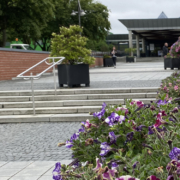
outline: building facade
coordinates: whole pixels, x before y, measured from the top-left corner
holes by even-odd
[[[168,18],[163,11],[157,19],[119,19],[119,20],[123,25],[127,27],[129,34],[120,34],[108,35],[106,39],[107,43],[115,45],[120,52],[124,52],[124,49],[129,47],[131,48],[133,47],[137,49],[137,51],[136,56],[140,57],[141,56],[162,56],[161,52],[164,44],[166,41],[169,45],[169,47],[176,41],[180,35],[180,18]]]

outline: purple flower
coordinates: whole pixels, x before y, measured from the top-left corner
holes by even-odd
[[[65,144],[66,148],[70,148],[73,147],[73,141],[78,139],[79,135],[79,133],[74,133],[68,142],[67,140],[66,142],[66,146]]]
[[[74,133],[71,138],[71,141],[76,140],[78,139],[79,135],[79,133]]]
[[[144,125],[139,125],[141,126],[138,126],[135,130],[139,132],[142,131],[142,128],[148,128]]]
[[[170,116],[169,121],[171,121],[175,123],[177,122],[171,117]]]
[[[171,176],[168,176],[167,180],[174,180],[174,179],[173,175],[169,175]]]
[[[165,101],[161,100],[159,100],[156,102],[159,108],[160,105],[165,105],[169,103],[168,101],[164,100]]]
[[[85,132],[85,127],[83,126],[81,126],[80,130],[79,128],[79,133],[84,132]]]
[[[153,126],[149,126],[148,129],[148,135],[150,135],[154,134],[153,128],[155,127]]]
[[[73,143],[70,139],[70,141],[66,141],[66,143],[65,147],[71,149],[69,148],[73,147]]]
[[[114,132],[109,132],[110,142],[110,144],[112,144],[116,143],[116,138],[117,140],[116,134],[115,136]]]
[[[116,170],[117,169],[110,170],[112,169],[106,169],[109,171],[105,171],[103,174],[103,180],[113,180],[111,179],[115,176]]]
[[[53,173],[53,179],[56,180],[62,180],[61,173],[60,175],[61,171],[61,166],[60,162],[59,162],[55,164],[55,168],[52,173]]]
[[[115,123],[119,122],[121,125],[124,120],[125,122],[125,116],[120,115],[122,116],[120,116],[117,114],[113,112],[109,117],[105,119],[105,122],[109,124],[109,126],[112,126],[110,127],[114,126]]]
[[[170,159],[173,160],[177,160],[177,162],[180,158],[180,148],[174,147],[170,153],[169,154]]]
[[[172,112],[173,113],[178,113],[178,107],[175,107]]]
[[[127,134],[126,137],[127,138],[126,143],[132,141],[134,134],[134,132],[131,132]]]
[[[102,109],[105,109],[107,105],[105,104],[107,103],[103,103],[102,105]]]
[[[93,115],[93,116],[98,118],[99,120],[103,117],[105,113],[105,109],[107,105],[105,104],[107,103],[103,103],[102,106],[102,108],[100,112],[95,112]]]
[[[111,168],[114,169],[116,169],[119,165],[117,163],[113,162],[111,164]]]
[[[108,144],[107,142],[103,142],[103,144],[102,142],[100,147],[101,149],[100,156],[104,156],[107,155],[108,152],[112,149]]]
[[[105,109],[103,109],[99,112],[95,112],[93,115],[93,116],[98,118],[99,120],[103,117],[105,113]]]
[[[134,168],[132,169],[134,169],[138,166],[136,165],[140,163],[138,161],[134,163],[132,167]]]

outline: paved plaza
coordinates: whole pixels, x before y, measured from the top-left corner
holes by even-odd
[[[65,142],[73,133],[77,132],[80,125],[78,122],[62,122],[58,123],[28,123],[6,124],[0,124],[0,180],[5,180],[9,179],[14,180],[47,180],[51,179],[51,173],[56,161],[70,162],[72,154],[72,152],[64,147],[60,148],[56,145],[60,142]],[[91,85],[90,88],[120,88],[125,87],[129,88],[134,87],[159,87],[161,80],[171,75],[173,71],[171,70],[164,70],[162,61],[155,62],[122,63],[117,63],[117,68],[110,67],[102,68],[94,68],[90,70]],[[12,81],[6,81],[0,82],[0,91],[9,90],[30,90],[30,82],[22,80],[16,80]],[[44,76],[40,79],[35,81],[35,89],[53,89],[53,76],[47,75],[49,76]]]
[[[170,75],[174,71],[170,70],[164,70],[164,66],[163,61],[153,61],[149,62],[143,62],[129,63],[119,62],[117,63],[117,67],[115,70],[113,67],[99,68],[94,68],[90,69],[90,87],[88,88],[120,88],[139,87],[159,87],[161,80],[165,78]],[[15,80],[13,81],[4,81],[0,82],[0,91],[3,90],[29,90],[31,86],[30,81],[19,80]],[[34,84],[35,89],[53,89],[54,87],[53,78],[54,77],[52,75],[44,76],[39,80],[35,80],[35,86]],[[58,77],[57,79],[57,87],[58,85]]]

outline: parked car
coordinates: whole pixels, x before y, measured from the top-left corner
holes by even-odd
[[[16,49],[29,50],[33,50],[35,49],[31,48],[29,44],[11,44],[10,47],[12,49]]]

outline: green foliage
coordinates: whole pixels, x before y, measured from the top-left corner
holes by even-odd
[[[91,54],[91,50],[89,50],[86,48],[87,38],[80,35],[81,32],[82,34],[82,28],[79,26],[75,26],[70,26],[69,28],[63,27],[60,28],[60,34],[53,33],[53,38],[51,44],[52,44],[51,49],[51,57],[64,57],[66,58],[64,62],[66,63],[75,64],[82,63],[89,64],[93,64],[95,60],[94,58],[90,56]]]
[[[127,53],[131,56],[131,54],[136,52],[136,48],[126,48],[125,51]]]
[[[53,0],[23,0],[4,0],[1,4],[0,11],[2,12],[0,15],[0,32],[4,31],[8,31],[10,37],[9,38],[14,40],[16,37],[21,38],[23,39],[24,43],[30,43],[31,38],[32,39],[37,39],[41,37],[41,33],[43,28],[46,26],[48,21],[50,17],[53,17],[54,13],[54,5]]]
[[[126,102],[126,109],[121,106],[106,106],[104,115],[100,118],[94,117],[90,122],[85,124],[85,131],[80,133],[78,139],[74,140],[72,150],[74,159],[78,159],[80,163],[87,161],[95,165],[95,158],[98,157],[103,164],[103,168],[107,166],[111,169],[111,163],[114,162],[118,164],[116,175],[112,179],[125,175],[129,175],[143,180],[152,175],[156,175],[159,179],[164,180],[168,178],[168,172],[166,169],[167,164],[171,161],[169,154],[173,147],[180,147],[179,137],[180,131],[180,112],[173,112],[174,108],[178,105],[169,103],[165,105],[159,105],[155,103],[151,103],[150,105],[145,105],[141,102],[136,102],[130,100]],[[126,120],[121,123],[116,122],[113,126],[109,126],[105,120],[114,112],[121,117],[126,116]],[[111,150],[103,157],[100,156],[101,149],[100,147],[102,142],[106,142],[110,144]],[[112,143],[108,134],[113,131],[117,138],[115,143]],[[151,126],[156,124],[160,114],[161,118],[161,123],[157,128]],[[127,134],[133,132],[133,137],[129,141],[127,138]],[[169,118],[176,118],[175,123],[169,120]],[[150,126],[153,133],[149,135],[149,128]],[[94,174],[91,173],[91,175],[89,179],[94,178]],[[81,169],[82,174],[88,171]],[[132,165],[138,162],[135,168]],[[139,128],[143,125],[142,129]],[[172,141],[172,143],[168,142]]]
[[[176,99],[174,98],[179,98],[180,96],[180,73],[178,72],[173,73],[170,77],[168,77],[162,81],[161,87],[159,88],[158,97],[161,98],[165,97],[168,101],[169,98]],[[177,101],[180,103],[180,99],[179,101],[177,99],[176,103]]]
[[[103,55],[104,60],[106,58],[111,58],[111,56],[109,55],[105,55],[107,54]]]
[[[87,44],[87,48],[95,51],[107,52],[112,51],[113,47],[113,45],[111,44],[108,45],[105,41],[105,40],[96,41],[92,40],[88,40]]]
[[[164,57],[167,58],[173,58],[173,56],[169,53]]]

